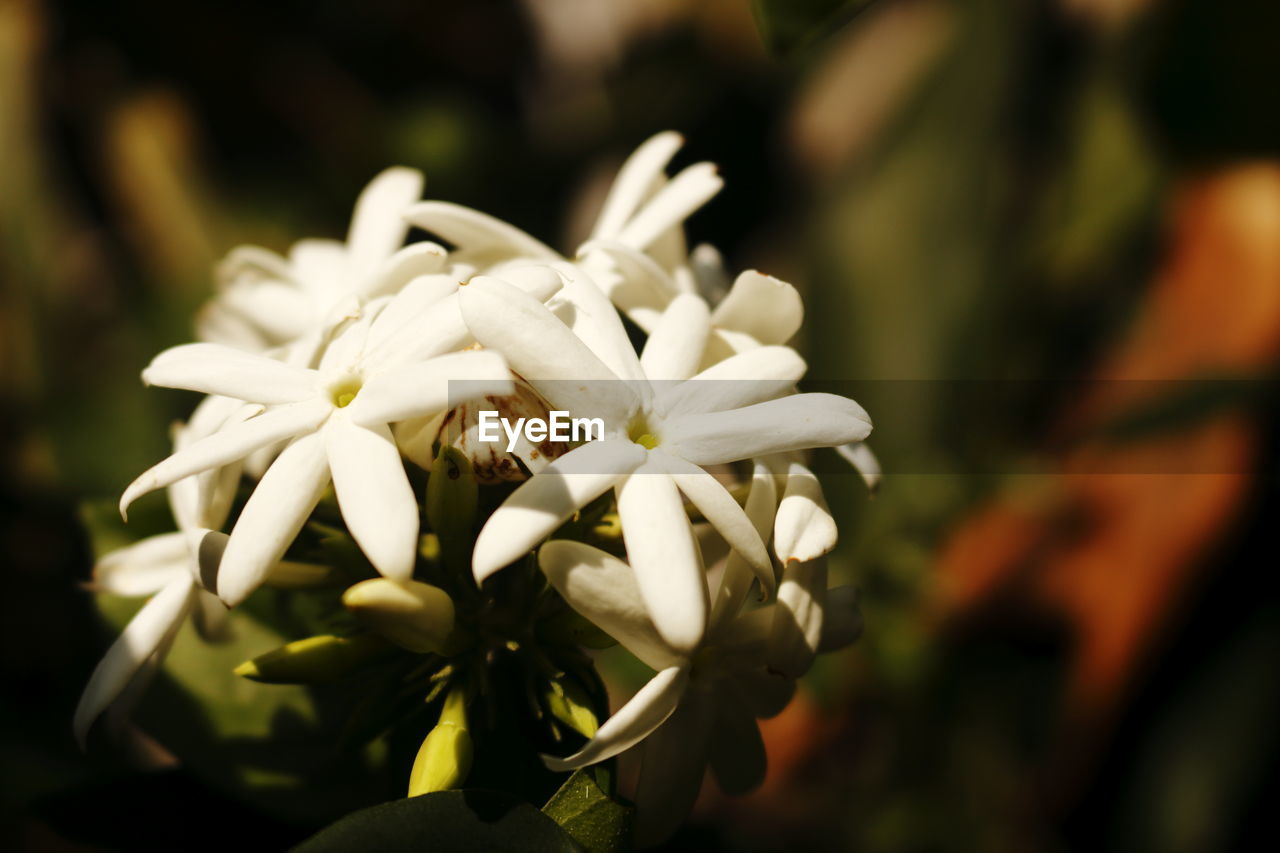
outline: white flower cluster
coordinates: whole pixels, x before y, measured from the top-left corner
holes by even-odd
[[[125,490],[120,511],[144,493],[167,487],[178,531],[139,542],[100,560],[95,581],[108,592],[152,596],[98,666],[79,707],[74,727],[82,740],[102,710],[124,708],[158,666],[188,613],[206,627],[274,574],[291,571],[285,555],[330,485],[349,535],[384,579],[411,585],[419,557],[420,511],[405,462],[429,466],[445,424],[461,410],[449,386],[464,381],[470,398],[603,420],[604,437],[551,453],[518,446],[503,479],[524,479],[485,522],[474,542],[472,569],[476,585],[530,553],[567,604],[657,672],[574,756],[546,759],[552,769],[582,768],[644,742],[643,768],[637,798],[645,835],[661,838],[687,813],[708,762],[726,791],[744,791],[761,781],[765,759],[756,720],[779,712],[818,652],[850,642],[857,631],[852,589],[827,589],[825,556],[836,543],[836,526],[801,451],[833,446],[860,460],[872,424],[860,405],[837,395],[796,392],[807,365],[788,344],[802,322],[802,302],[793,286],[752,270],[729,282],[713,248],[686,249],[682,223],[723,184],[714,167],[701,162],[668,178],[666,168],[682,140],[666,132],[643,144],[621,168],[589,241],[570,259],[503,221],[450,203],[420,200],[423,178],[412,169],[389,168],[358,199],[347,241],[303,240],[284,257],[252,246],[234,250],[220,268],[218,294],[198,318],[199,342],[164,351],[142,373],[146,383],[208,394],[174,438],[174,454],[141,475]],[[581,509],[613,492],[627,560],[580,541],[549,538]],[[244,482],[253,487],[229,533],[221,532]],[[732,462],[752,473],[736,490],[725,484]],[[441,240],[404,243],[412,225]],[[628,322],[647,336],[639,353],[628,335]]]

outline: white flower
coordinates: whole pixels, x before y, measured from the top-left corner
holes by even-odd
[[[685,653],[667,644],[644,607],[635,572],[621,561],[594,547],[567,540],[552,540],[539,549],[539,562],[544,573],[567,602],[654,670],[657,675],[611,716],[579,752],[564,758],[543,756],[550,769],[562,772],[605,760],[643,742],[643,761],[637,789],[637,844],[643,846],[661,841],[687,816],[699,789],[705,766],[709,763],[722,789],[731,794],[747,792],[762,780],[765,767],[763,744],[755,720],[779,713],[794,694],[794,676],[806,669],[826,638],[830,646],[855,637],[844,614],[833,620],[831,636],[824,631],[825,565],[795,563],[785,576],[777,603],[742,612],[753,575],[738,554],[730,554],[715,599],[704,641]],[[757,463],[746,511],[757,531],[769,530],[777,498],[775,481],[765,465]]]
[[[199,553],[201,548],[219,550],[225,546],[226,535],[215,533],[227,519],[240,467],[235,464],[172,484],[168,490],[169,503],[178,531],[151,537],[104,555],[94,567],[94,588],[123,596],[152,595],[121,633],[96,668],[83,693],[74,716],[73,731],[82,748],[91,725],[103,711],[112,706],[112,723],[120,724],[165,657],[179,629],[189,615],[194,616],[197,628],[206,639],[219,639],[225,632],[226,609],[219,600],[199,587]],[[220,427],[228,418],[237,423],[255,411],[225,397],[209,397],[196,409],[187,425],[175,429],[175,450],[182,450]]]
[[[346,242],[308,238],[293,245],[287,259],[265,249],[246,245],[233,250],[218,268],[219,294],[203,308],[197,320],[198,338],[256,352],[288,345],[294,358],[308,368],[327,331],[357,314],[362,305],[377,297],[394,294],[415,277],[441,272],[447,264],[447,252],[435,243],[423,242],[401,248],[409,227],[402,214],[421,196],[423,176],[415,170],[395,166],[376,176],[358,197]]]
[[[774,589],[774,572],[761,539],[726,489],[704,467],[768,454],[862,439],[871,431],[870,419],[855,402],[831,395],[803,394],[782,397],[804,373],[804,362],[788,347],[764,347],[740,354],[694,376],[710,326],[705,302],[688,294],[673,301],[637,359],[613,310],[605,314],[594,349],[586,344],[543,305],[505,284],[480,276],[460,292],[463,316],[478,341],[503,353],[514,371],[530,382],[554,407],[605,421],[605,439],[576,448],[527,481],[494,513],[478,537],[474,554],[474,572],[479,582],[530,550],[573,513],[611,488],[616,490],[625,543],[645,601],[664,639],[677,649],[695,648],[705,631],[706,587],[693,535],[679,495],[683,493],[755,571],[766,593]]]
[[[377,570],[389,578],[406,579],[412,574],[417,546],[418,508],[389,425],[450,408],[449,380],[468,380],[476,393],[509,394],[513,387],[502,357],[492,352],[446,352],[458,344],[459,334],[431,335],[430,329],[457,325],[446,303],[458,285],[446,276],[420,278],[393,299],[374,306],[329,345],[317,369],[304,368],[214,344],[186,344],[161,353],[142,374],[147,383],[220,395],[271,407],[255,417],[221,430],[177,452],[139,477],[122,495],[121,510],[143,493],[243,458],[262,447],[288,440],[288,445],[268,467],[236,522],[217,570],[216,593],[231,606],[240,602],[257,586],[290,545],[332,477],[339,507],[352,535]]]

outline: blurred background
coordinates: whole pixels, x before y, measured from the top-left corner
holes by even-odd
[[[835,570],[860,588],[867,631],[858,647],[823,660],[788,711],[764,725],[771,768],[762,790],[728,801],[707,785],[694,819],[670,849],[860,851],[1214,851],[1280,848],[1276,816],[1280,712],[1280,504],[1276,378],[1280,357],[1280,5],[1206,0],[476,0],[472,3],[0,0],[0,573],[0,848],[29,851],[280,849],[357,804],[393,794],[358,787],[360,774],[328,753],[289,747],[269,758],[259,741],[299,714],[283,687],[269,719],[215,709],[239,656],[182,655],[138,713],[150,732],[185,764],[144,774],[108,749],[79,753],[69,731],[74,701],[115,630],[82,587],[93,561],[83,516],[167,452],[166,424],[188,413],[190,396],[141,388],[138,371],[158,349],[186,341],[218,256],[243,241],[282,250],[302,235],[342,236],[357,190],[388,163],[424,169],[428,196],[480,207],[569,252],[586,231],[612,172],[635,144],[666,128],[687,136],[680,162],[719,162],[727,189],[689,224],[693,238],[718,244],[735,270],[757,266],[802,288],[809,312],[801,345],[816,379],[842,382],[878,420],[873,443],[889,476],[874,498],[851,473],[826,478],[843,533]]]

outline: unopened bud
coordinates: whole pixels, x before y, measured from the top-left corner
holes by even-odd
[[[412,797],[455,788],[462,783],[471,767],[473,751],[472,741],[468,731],[465,706],[465,690],[456,686],[446,697],[439,721],[423,741],[411,771],[407,796]]]
[[[426,490],[426,513],[429,524],[438,537],[444,559],[455,565],[464,565],[469,558],[478,497],[478,485],[466,455],[448,444],[441,446],[439,454],[432,467]]]
[[[305,589],[336,584],[345,575],[335,567],[317,564],[288,561],[279,561],[270,571],[265,581],[266,586],[282,589]]]
[[[338,680],[389,648],[385,641],[374,635],[360,634],[349,637],[321,635],[295,641],[245,662],[235,668],[235,674],[258,682],[284,684],[315,684]]]
[[[343,604],[372,630],[388,640],[410,651],[421,654],[439,652],[444,649],[455,622],[454,604],[449,595],[440,588],[414,580],[399,582],[384,578],[374,578],[355,584],[343,594]]]
[[[587,738],[594,737],[599,726],[598,718],[592,707],[589,695],[576,679],[564,675],[548,680],[544,698],[548,709],[555,718],[570,728]]]

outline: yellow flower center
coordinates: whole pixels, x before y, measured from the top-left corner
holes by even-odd
[[[649,450],[655,449],[661,443],[650,427],[642,414],[637,414],[628,427],[628,437],[635,443]]]
[[[361,377],[354,375],[347,375],[338,380],[331,385],[329,390],[332,401],[336,407],[343,408],[347,406],[355,399],[362,387]]]

